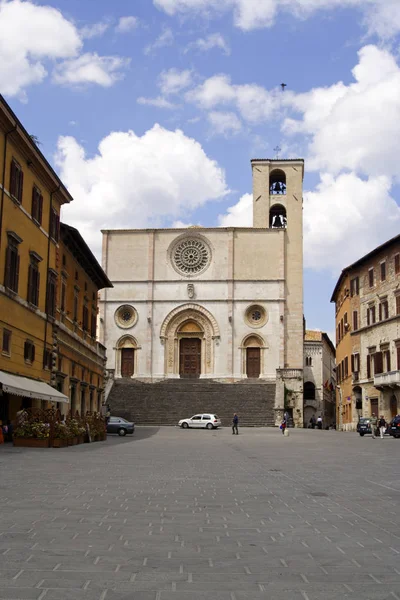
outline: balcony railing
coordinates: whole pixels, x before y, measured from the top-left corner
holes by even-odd
[[[278,376],[281,376],[283,380],[284,379],[302,379],[303,377],[303,371],[300,369],[282,368],[284,369],[277,369]]]
[[[386,373],[378,374],[374,376],[374,387],[382,386],[395,387],[400,387],[400,369],[395,371],[391,371]]]

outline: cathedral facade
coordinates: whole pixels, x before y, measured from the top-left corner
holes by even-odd
[[[248,380],[261,383],[268,382],[275,385],[275,423],[279,422],[285,409],[289,411],[295,424],[302,425],[303,338],[302,189],[304,166],[303,160],[280,160],[256,159],[251,161],[253,180],[253,228],[216,228],[103,230],[103,267],[114,287],[102,291],[100,306],[100,340],[107,348],[107,369],[112,379],[127,378],[150,384],[172,379],[204,379],[227,384],[235,384]]]

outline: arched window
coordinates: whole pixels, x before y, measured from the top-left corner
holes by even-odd
[[[304,385],[304,400],[315,400],[315,386],[313,382],[305,382]]]
[[[286,229],[287,223],[286,211],[285,207],[279,204],[276,204],[271,207],[270,211],[269,224],[270,228],[275,228]]]
[[[286,177],[285,172],[279,169],[274,169],[270,174],[270,178],[269,182],[270,186],[270,195],[282,195],[286,194]]]

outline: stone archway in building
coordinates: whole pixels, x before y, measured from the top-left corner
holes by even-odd
[[[194,304],[185,304],[171,311],[162,324],[160,334],[160,338],[165,347],[165,354],[164,371],[167,377],[197,378],[202,377],[209,377],[214,374],[215,344],[219,344],[220,334],[218,324],[213,315],[206,309],[200,305]]]
[[[391,418],[393,418],[398,414],[399,414],[397,397],[393,394],[390,399],[390,414]]]
[[[263,376],[264,372],[265,356],[265,351],[267,347],[263,338],[257,334],[248,334],[243,341],[241,346],[242,356],[242,372],[245,377],[252,379],[257,379]]]
[[[117,377],[129,378],[134,377],[138,370],[137,368],[138,360],[138,351],[140,348],[134,336],[126,335],[119,339],[116,348],[116,371]]]

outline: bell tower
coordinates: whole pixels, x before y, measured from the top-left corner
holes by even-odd
[[[255,159],[251,161],[253,181],[253,228],[271,229],[271,244],[276,243],[275,235],[283,236],[284,260],[284,313],[281,317],[283,328],[283,350],[279,372],[277,376],[277,389],[281,376],[283,389],[296,391],[296,403],[302,414],[302,397],[303,339],[303,187],[304,165],[303,159],[285,160]],[[296,381],[285,381],[288,376],[296,375]],[[277,403],[284,405],[284,400],[277,398]]]

